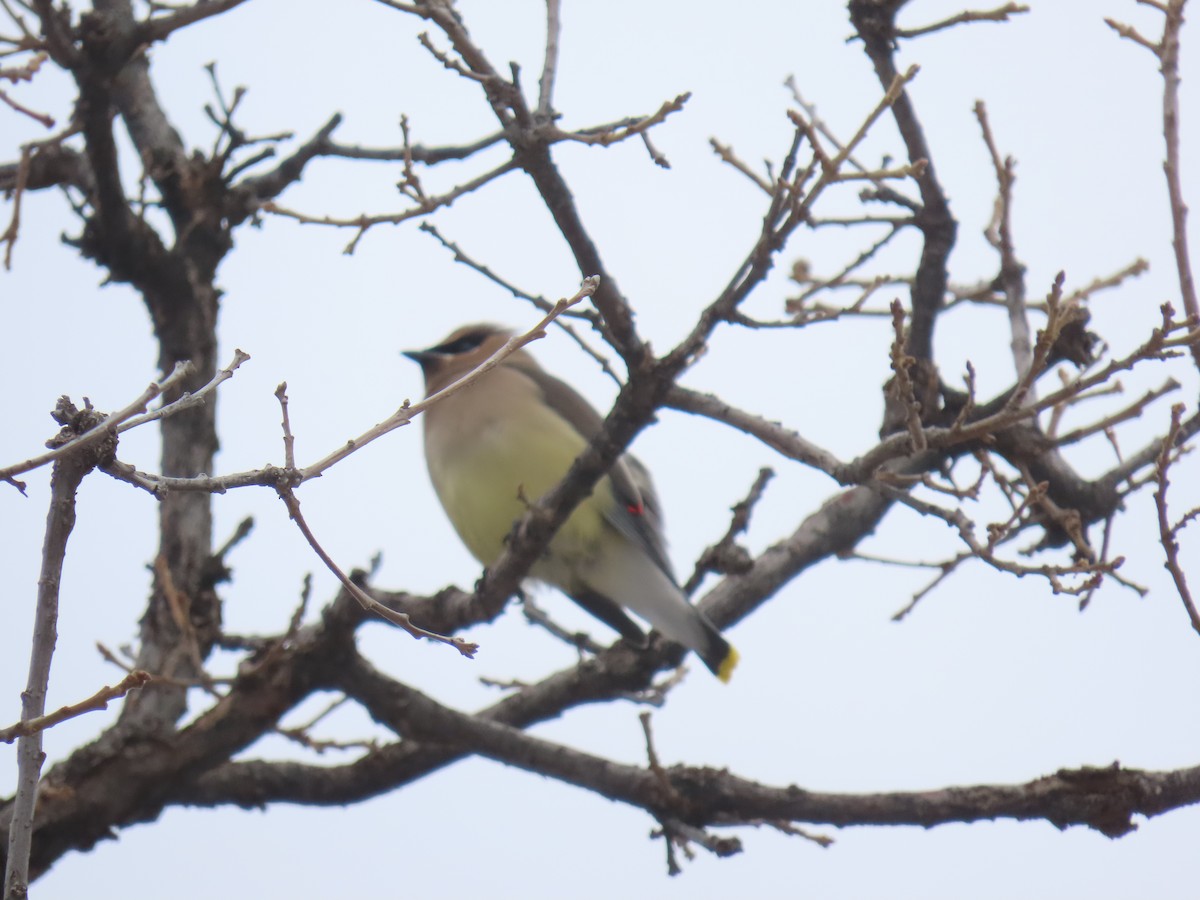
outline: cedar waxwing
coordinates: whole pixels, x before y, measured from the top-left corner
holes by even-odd
[[[514,523],[532,503],[559,482],[590,439],[601,429],[603,418],[571,387],[545,372],[529,354],[520,349],[465,389],[435,404],[423,414],[426,463],[437,496],[465,546],[486,567],[498,558]],[[624,611],[630,609],[669,638],[693,650],[722,681],[728,681],[739,655],[709,620],[687,600],[675,580],[665,550],[659,505],[647,470],[628,453],[619,458],[557,532],[543,556],[531,567],[530,576],[558,587],[582,607],[638,646],[646,646],[646,634]],[[404,354],[421,364],[429,396],[466,375],[504,345],[512,333],[493,325],[471,325],[460,328],[433,348]]]

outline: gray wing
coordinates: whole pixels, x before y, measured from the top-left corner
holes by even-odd
[[[648,470],[636,457],[626,453],[619,461],[629,473],[636,488],[636,499],[640,500],[640,505],[635,502],[631,505],[624,502],[619,486],[614,478],[614,487],[622,504],[609,520],[620,531],[642,546],[649,554],[658,567],[674,581],[674,573],[666,552],[661,505]]]
[[[661,507],[647,468],[631,454],[623,454],[608,473],[619,505],[608,518],[610,524],[629,539],[643,548],[659,568],[673,580],[674,576],[666,551],[662,530]],[[531,359],[510,363],[534,382],[548,405],[589,442],[602,429],[603,417],[572,387],[542,369]]]

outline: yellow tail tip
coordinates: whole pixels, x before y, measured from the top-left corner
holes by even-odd
[[[740,657],[736,649],[730,646],[729,651],[718,667],[717,676],[721,682],[726,683],[730,681],[733,671],[739,661]]]

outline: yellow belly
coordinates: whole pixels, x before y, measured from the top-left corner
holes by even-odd
[[[547,413],[519,423],[507,420],[485,423],[468,439],[457,442],[453,449],[429,460],[431,478],[442,505],[464,544],[483,565],[491,565],[500,554],[515,520],[561,479],[584,446],[582,438],[559,417]],[[566,587],[568,572],[591,558],[607,527],[602,511],[614,501],[607,477],[598,484],[592,496],[579,505],[551,542],[547,557],[532,570],[534,576]]]

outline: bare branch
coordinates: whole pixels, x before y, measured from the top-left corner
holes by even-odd
[[[1184,409],[1183,404],[1177,404],[1172,408],[1170,429],[1163,440],[1156,466],[1157,489],[1154,496],[1161,544],[1165,553],[1166,560],[1165,565],[1172,578],[1193,628],[1200,634],[1200,613],[1192,597],[1179,557],[1178,533],[1190,521],[1187,517],[1172,526],[1168,513],[1167,494],[1169,483],[1168,472],[1180,430],[1181,420]]]
[[[286,382],[282,382],[276,389],[275,394],[281,408],[281,426],[283,437],[285,464],[285,468],[290,470],[295,468],[295,455],[294,451],[295,439],[291,429],[288,407],[287,386]]]
[[[5,245],[4,264],[6,271],[11,269],[14,251],[20,228],[22,202],[25,191],[31,187],[45,187],[49,183],[61,183],[66,180],[76,183],[86,180],[80,174],[79,156],[62,148],[62,142],[79,131],[76,123],[72,123],[59,133],[41,140],[30,142],[22,146],[20,158],[14,167],[0,167],[0,187],[5,187],[12,192],[12,211],[8,225],[0,236],[0,242]],[[4,169],[12,170],[11,185],[4,184],[9,180]],[[49,170],[56,170],[52,176]]]
[[[1012,2],[991,10],[971,11],[965,11],[938,22],[915,29],[898,29],[896,35],[900,38],[914,38],[962,24],[978,22],[1008,22],[1011,16],[1030,12],[1030,6],[1023,4]]]
[[[1133,403],[1123,409],[1106,416],[1098,422],[1068,432],[1055,438],[1055,445],[1061,447],[1084,439],[1097,433],[1108,431],[1118,424],[1141,416],[1149,405],[1162,397],[1179,389],[1181,385],[1173,379],[1171,379],[1162,386],[1147,392]],[[1089,396],[1095,396],[1097,392]]]
[[[138,30],[139,43],[148,43],[164,40],[175,31],[211,17],[220,15],[240,5],[246,0],[198,0],[191,5],[182,7],[168,15],[149,18],[140,24]]]
[[[1133,41],[1151,51],[1159,61],[1164,83],[1162,110],[1166,157],[1164,167],[1171,212],[1173,235],[1172,242],[1184,311],[1194,328],[1200,321],[1200,307],[1191,266],[1186,224],[1187,208],[1182,187],[1179,90],[1181,81],[1179,71],[1180,35],[1183,23],[1183,9],[1187,0],[1168,0],[1164,4],[1142,0],[1143,4],[1152,6],[1164,15],[1163,35],[1159,44],[1149,41],[1132,27],[1106,17],[1105,22],[1123,38]],[[1200,368],[1200,341],[1190,347],[1194,363]]]
[[[1185,0],[1170,0],[1166,5],[1166,16],[1160,54],[1161,70],[1164,81],[1163,114],[1163,128],[1166,147],[1166,159],[1164,165],[1172,216],[1172,242],[1184,311],[1193,327],[1200,327],[1200,306],[1192,271],[1187,230],[1187,207],[1182,186],[1179,89],[1181,80],[1179,70],[1180,33],[1183,23],[1183,11]],[[1194,363],[1200,368],[1200,341],[1190,347]]]
[[[287,507],[290,515],[313,550],[349,593],[366,610],[403,629],[416,639],[425,638],[452,646],[467,658],[473,658],[478,649],[478,645],[460,638],[443,635],[415,625],[407,614],[394,611],[372,598],[348,577],[341,570],[316,539],[301,512],[299,502],[289,484],[281,483],[277,488],[279,495]]]
[[[1161,54],[1161,47],[1143,36],[1134,28],[1110,18],[1105,18],[1105,23],[1107,24],[1123,38],[1131,41],[1149,50],[1157,56]]]
[[[46,453],[0,470],[0,480],[11,481],[14,477],[54,461],[83,447],[92,445],[116,433],[119,425],[146,411],[148,404],[155,398],[179,383],[193,371],[190,363],[185,361],[177,364],[171,374],[159,382],[152,383],[139,397],[126,407],[101,420],[94,428],[73,439],[69,444],[58,446]]]
[[[915,453],[924,451],[928,445],[922,425],[922,415],[929,412],[916,395],[916,388],[911,372],[917,365],[918,361],[904,352],[907,335],[904,325],[904,310],[899,300],[893,300],[891,305],[893,334],[890,355],[890,362],[894,377],[889,381],[886,391],[889,403],[899,410],[895,415],[906,426],[911,442],[911,451]]]
[[[794,459],[832,476],[843,467],[843,463],[826,450],[811,443],[796,433],[777,422],[773,422],[734,407],[712,394],[703,394],[677,385],[667,394],[666,405],[682,411],[704,416],[723,423],[752,436],[788,458]]]
[[[0,742],[11,743],[18,738],[41,732],[70,719],[95,711],[107,710],[109,701],[123,697],[130,691],[142,687],[153,678],[149,673],[139,670],[134,670],[114,686],[104,686],[90,697],[78,703],[64,706],[52,713],[28,720],[23,720],[8,727],[0,729]]]
[[[561,0],[546,0],[547,12],[547,36],[542,73],[539,82],[539,99],[536,114],[541,120],[550,121],[553,117],[553,92],[558,62],[561,27],[560,17],[561,7]]]
[[[424,221],[417,228],[430,235],[454,255],[454,261],[467,266],[514,296],[527,301],[543,312],[549,313],[555,305],[543,296],[533,294],[521,289],[469,255],[456,243],[446,239],[432,223]],[[594,310],[581,310],[571,309],[554,319],[553,324],[568,335],[584,352],[596,362],[604,373],[619,387],[623,382],[614,369],[609,359],[591,346],[567,320],[579,319],[597,326],[599,318]]]
[[[416,690],[383,677],[360,656],[356,656],[339,671],[339,687],[365,705],[374,717],[408,740],[450,741],[455,755],[470,752],[588,789],[604,797],[646,810],[659,819],[685,820],[693,826],[755,824],[760,820],[836,824],[913,824],[927,827],[944,822],[975,821],[1000,818],[1045,819],[1061,828],[1071,824],[1084,825],[1112,837],[1133,831],[1136,815],[1152,815],[1200,800],[1200,767],[1161,773],[1124,769],[1117,764],[1106,767],[1063,770],[1026,784],[943,788],[935,791],[870,794],[835,794],[758,784],[723,770],[681,766],[650,768],[616,763],[527,733],[489,717],[461,713],[444,706]],[[304,767],[305,776],[329,781],[309,767]],[[280,785],[281,779],[260,777],[259,782]]]
[[[717,156],[725,162],[747,177],[768,196],[772,196],[774,188],[765,178],[754,171],[734,153],[732,147],[724,144],[715,138],[710,138],[710,145]]]
[[[905,223],[888,223],[892,225],[885,234],[862,251],[838,272],[829,278],[814,280],[796,298],[789,298],[786,304],[787,311],[796,315],[801,322],[826,321],[835,319],[848,312],[857,313],[875,291],[886,283],[886,278],[876,278],[863,285],[863,292],[858,301],[835,315],[808,307],[808,300],[816,294],[829,289],[842,286],[850,275],[877,255],[900,231],[900,225]]]
[[[657,111],[648,116],[627,119],[617,123],[570,132],[562,130],[553,125],[547,126],[548,134],[551,140],[576,142],[591,146],[609,146],[645,132],[664,121],[672,114],[681,110],[691,97],[691,93],[684,93],[671,100],[664,102]]]
[[[431,165],[446,161],[454,161],[466,159],[503,141],[505,135],[501,132],[496,132],[468,144],[438,146],[428,147],[418,143],[407,147],[393,148],[371,148],[326,141],[320,155],[339,158],[381,161],[399,161],[409,157],[414,162]]]
[[[807,101],[802,94],[794,77],[790,74],[785,80],[784,85],[788,88],[797,104],[803,111],[813,130],[827,140],[838,152],[846,150],[845,146],[838,138],[818,113],[816,105]],[[886,186],[879,179],[872,179],[876,190],[885,194],[889,200],[915,212],[918,208],[919,204],[899,194],[891,187]],[[847,154],[846,162],[861,173],[868,174],[871,168],[862,163],[852,154]]]
[[[99,414],[92,410],[78,411],[63,398],[55,412],[65,428],[58,441],[72,449],[56,461],[51,478],[51,494],[42,554],[27,685],[21,695],[22,716],[18,726],[17,785],[9,828],[4,888],[4,900],[19,900],[26,896],[30,878],[30,858],[40,774],[44,758],[41,729],[33,725],[45,715],[46,694],[57,637],[59,593],[68,540],[75,524],[75,494],[85,475],[93,468],[103,451],[95,441],[70,440],[74,434],[95,432],[101,425]]]
[[[598,654],[604,650],[604,646],[591,638],[586,632],[572,632],[555,622],[548,613],[532,600],[526,591],[522,591],[518,594],[523,614],[530,623],[543,629],[558,639],[584,653]]]
[[[370,228],[382,224],[399,224],[414,218],[427,215],[437,209],[451,204],[460,197],[473,191],[515,169],[517,165],[512,161],[508,161],[487,172],[457,186],[442,194],[428,197],[412,208],[398,213],[373,216],[361,215],[350,218],[338,218],[330,216],[312,216],[291,210],[273,202],[262,204],[261,210],[308,224],[357,229],[357,233],[343,251],[348,255],[353,253],[361,239]]]
[[[684,594],[691,595],[698,588],[707,573],[726,574],[740,574],[748,571],[753,561],[748,551],[736,543],[737,537],[748,529],[753,509],[762,498],[767,485],[775,473],[769,468],[761,468],[746,497],[730,508],[733,515],[726,533],[717,543],[706,548],[697,561],[693,572],[683,587]]]
[[[1030,327],[1026,307],[1024,274],[1025,268],[1016,255],[1012,231],[1012,190],[1015,179],[1015,163],[1011,156],[1001,159],[990,125],[984,103],[977,100],[974,110],[997,177],[998,191],[992,223],[984,234],[1000,256],[999,281],[1004,291],[1012,338],[1011,345],[1016,375],[1020,378],[1033,367],[1033,353]]]
[[[906,352],[924,363],[932,362],[934,328],[942,307],[948,281],[947,262],[956,239],[957,225],[950,211],[948,201],[936,174],[933,155],[917,113],[914,99],[903,89],[891,105],[892,115],[905,145],[910,164],[924,163],[924,167],[916,179],[921,199],[920,209],[914,212],[924,240],[920,260],[913,281],[911,292],[909,337]],[[851,20],[882,85],[895,85],[898,74],[895,57],[898,45],[895,18],[902,5],[898,3],[879,4],[863,0],[849,0]]]
[[[205,402],[208,396],[221,384],[230,379],[238,368],[252,357],[239,349],[235,349],[233,359],[229,365],[219,371],[210,381],[194,392],[185,392],[175,400],[157,409],[123,422],[117,429],[117,433],[123,433],[133,428],[141,426],[153,421],[167,418],[187,409],[197,406]]]

